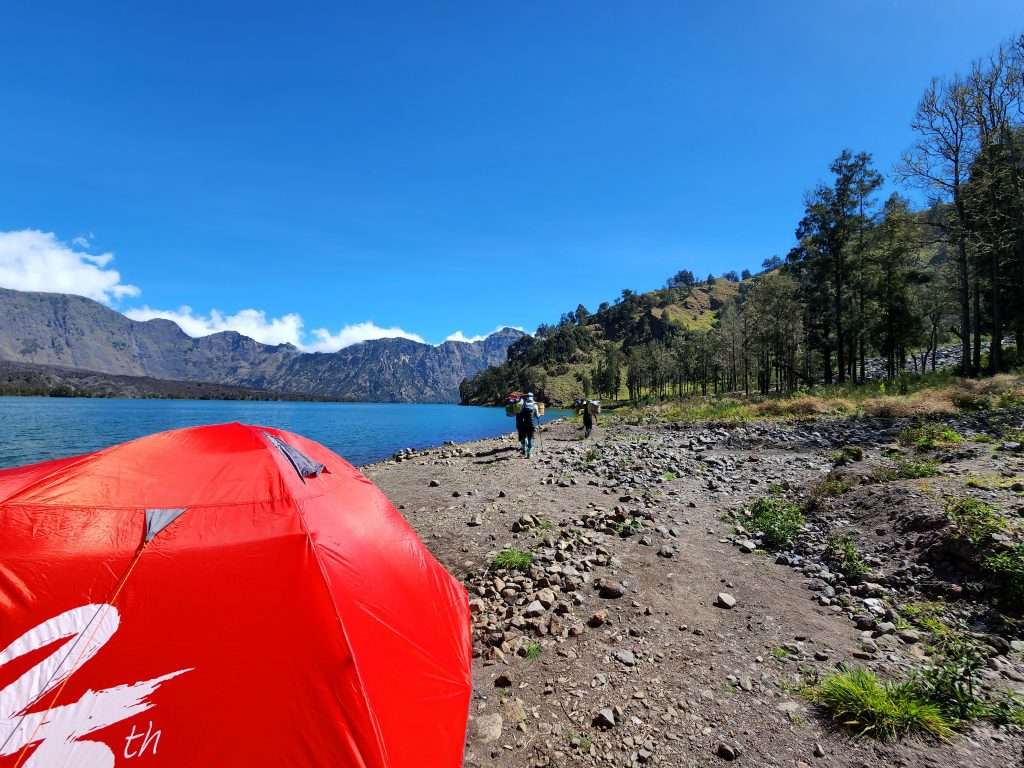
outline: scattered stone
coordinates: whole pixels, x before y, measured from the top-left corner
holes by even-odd
[[[625,593],[625,587],[618,582],[611,580],[602,580],[599,584],[599,596],[603,598],[612,599],[621,598]]]
[[[724,742],[719,742],[716,751],[716,755],[722,759],[728,761],[735,761],[739,755],[739,749]]]
[[[528,618],[533,618],[541,616],[545,613],[545,609],[539,600],[534,600],[527,605],[523,613],[524,616]]]
[[[613,658],[617,661],[628,667],[632,667],[636,665],[637,661],[633,652],[627,649],[623,649],[613,652]]]
[[[597,727],[604,729],[610,729],[616,726],[615,712],[610,708],[603,708],[597,712],[593,719],[593,724]]]
[[[477,740],[482,744],[486,744],[494,742],[501,738],[503,727],[503,719],[502,715],[498,713],[487,715],[480,715],[475,720],[474,729]]]
[[[719,607],[726,609],[731,609],[736,606],[737,602],[736,598],[728,593],[722,592],[717,595],[715,604]]]

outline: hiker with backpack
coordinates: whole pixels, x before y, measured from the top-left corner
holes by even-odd
[[[584,430],[584,440],[590,437],[594,424],[594,415],[590,403],[588,402],[584,405],[582,417]]]
[[[523,402],[516,416],[516,424],[522,455],[527,458],[531,457],[535,427],[539,425],[539,412],[532,392],[529,392]]]

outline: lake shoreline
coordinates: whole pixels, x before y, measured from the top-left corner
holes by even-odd
[[[443,445],[505,434],[512,429],[512,420],[499,408],[473,407],[436,403],[396,403],[208,400],[194,399],[65,398],[19,396],[0,398],[0,418],[7,427],[7,438],[0,446],[0,469],[89,452],[157,432],[206,424],[237,422],[276,427],[317,440],[357,467],[388,458],[405,449],[422,450]]]

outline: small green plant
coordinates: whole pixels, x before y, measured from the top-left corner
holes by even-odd
[[[585,735],[569,730],[569,740],[570,746],[574,747],[584,752],[589,752],[592,746],[592,740]]]
[[[1024,544],[1018,544],[1012,547],[986,557],[982,564],[994,583],[998,584],[1007,597],[1018,604],[1024,600]]]
[[[641,522],[637,517],[631,516],[622,521],[616,523],[613,527],[614,531],[620,536],[627,537],[634,535],[641,529]]]
[[[830,498],[841,496],[851,489],[854,485],[853,481],[850,477],[843,475],[829,475],[812,489],[812,496],[817,499]]]
[[[790,651],[786,648],[782,646],[776,646],[770,649],[770,653],[775,659],[784,660],[790,657]]]
[[[662,479],[667,482],[673,481],[677,479],[677,474],[671,471],[667,471],[662,475]]]
[[[533,564],[533,554],[514,548],[509,548],[501,551],[493,558],[492,564],[494,568],[510,570],[526,570]]]
[[[539,642],[536,641],[532,641],[527,644],[525,651],[525,658],[530,661],[534,661],[540,657],[543,651],[543,649]]]
[[[980,673],[985,664],[986,656],[976,643],[959,634],[943,642],[941,656],[916,674],[911,683],[919,695],[936,705],[951,722],[966,722],[987,715],[985,702],[980,693]]]
[[[541,530],[547,531],[553,529],[554,524],[551,520],[544,518],[539,521],[537,527]]]
[[[900,444],[913,447],[919,451],[926,451],[951,447],[962,442],[963,438],[960,434],[950,427],[939,424],[928,424],[917,427],[907,428],[899,433],[898,438]]]
[[[827,556],[832,564],[840,571],[849,582],[856,583],[862,580],[869,573],[870,569],[851,537],[847,535],[834,535],[829,542]]]
[[[585,455],[585,459],[586,463],[590,464],[594,463],[599,460],[600,456],[599,451],[595,448],[590,448]]]
[[[762,532],[765,545],[773,548],[781,548],[791,544],[805,524],[805,518],[795,504],[783,498],[775,496],[768,496],[757,499],[752,508],[752,524],[754,529]]]
[[[995,725],[1013,725],[1024,729],[1024,700],[1011,694],[1005,694],[988,705],[988,717]]]
[[[782,496],[784,492],[784,488],[778,483],[773,482],[768,484],[768,491],[769,495],[774,496]]]
[[[994,535],[1006,529],[1006,521],[995,508],[983,501],[970,497],[962,498],[951,498],[947,501],[946,512],[947,516],[960,530],[962,536],[975,545],[981,545],[991,540]]]
[[[900,458],[894,461],[889,461],[872,468],[871,477],[874,482],[882,483],[905,479],[921,479],[940,475],[938,463],[932,460],[923,459],[919,460],[912,460]]]
[[[859,668],[831,673],[817,685],[807,688],[804,695],[827,712],[837,722],[861,735],[872,735],[883,740],[892,740],[906,735],[921,734],[945,740],[954,734],[954,725],[935,704],[923,697],[911,682],[883,682],[871,671]]]

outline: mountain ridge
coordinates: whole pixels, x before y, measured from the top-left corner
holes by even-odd
[[[138,322],[97,301],[72,294],[29,292],[0,288],[0,360],[89,371],[112,375],[221,384],[343,400],[377,400],[387,402],[457,402],[459,383],[491,365],[504,362],[508,346],[526,334],[507,327],[478,342],[447,341],[436,346],[401,338],[364,341],[331,353],[304,352],[291,344],[266,345],[232,330],[191,338],[174,321],[158,318]]]

